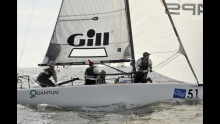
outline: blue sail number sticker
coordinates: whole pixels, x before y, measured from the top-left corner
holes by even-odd
[[[181,89],[175,88],[174,91],[173,98],[185,98],[186,93],[186,89]]]

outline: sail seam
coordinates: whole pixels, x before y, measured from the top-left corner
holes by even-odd
[[[178,54],[178,55],[163,65],[153,70],[157,70],[166,65],[173,60],[179,56],[181,54]]]
[[[144,15],[157,18],[161,18],[166,19],[166,18],[155,16],[148,15],[144,14],[141,14],[133,12],[133,13],[141,15]],[[173,20],[184,21],[189,21],[187,20],[175,19]],[[201,21],[196,21],[190,20],[193,22],[203,22]]]
[[[156,33],[161,30],[165,27],[167,26],[167,25],[163,27],[159,26],[161,25],[157,25],[149,29],[142,32],[142,33],[135,37],[133,38],[136,38],[144,34],[145,33],[149,32],[151,30],[156,28],[154,27],[158,27],[157,26],[161,29],[155,31],[149,34],[151,34],[151,35],[155,33]],[[165,34],[174,30],[172,29],[173,30],[165,31],[162,33],[158,35],[154,36],[155,37],[159,36],[163,34]],[[177,27],[179,28],[188,24],[188,22],[184,24]],[[161,24],[163,24],[162,22]],[[152,24],[153,24],[153,23],[152,22]]]
[[[155,66],[153,67],[155,71],[156,70],[164,66],[173,60],[174,60],[175,58],[178,57],[180,54],[176,53],[171,56],[169,58]],[[162,64],[164,64],[162,65]],[[178,55],[177,54],[178,54]],[[176,55],[177,55],[177,56]],[[174,56],[175,56],[175,57]],[[174,58],[173,57],[174,57]],[[165,63],[165,64],[164,63]],[[159,67],[160,66],[160,67]],[[156,69],[155,69],[156,68]]]
[[[102,14],[113,13],[125,10],[125,9],[126,8],[122,9],[110,12],[100,13],[87,14],[81,15],[68,15],[64,16],[60,15],[59,17],[65,17],[78,16],[82,16],[93,15]]]

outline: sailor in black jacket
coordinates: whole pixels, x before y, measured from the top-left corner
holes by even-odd
[[[150,58],[149,60],[149,55],[151,55],[147,52],[144,52],[143,55],[143,57],[142,57],[137,60],[135,64],[136,68],[139,73],[135,76],[135,83],[141,82],[142,83],[147,83],[147,78],[146,80],[148,73],[148,69],[149,69],[151,73],[152,71],[152,62]],[[150,80],[148,81],[152,82],[153,81],[149,78]]]
[[[50,86],[54,87],[57,81],[57,79],[56,72],[54,68],[55,66],[55,62],[51,61],[49,63],[49,67],[45,67],[43,70],[43,72],[42,72],[38,75],[37,80],[40,84],[42,87],[52,87]],[[54,84],[49,78],[52,76],[55,81]]]
[[[86,69],[85,74],[85,85],[90,85],[98,83],[97,82],[97,80],[99,77],[100,76],[94,74],[99,74],[99,72],[96,66],[94,66],[94,63],[92,61],[88,60],[89,62],[89,67]],[[93,74],[94,75],[89,75],[89,74]]]

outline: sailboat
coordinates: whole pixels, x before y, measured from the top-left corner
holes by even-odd
[[[151,53],[151,58],[153,62],[153,71],[173,79],[177,81],[171,82],[162,81],[159,83],[142,83],[108,84],[90,85],[64,86],[41,88],[17,89],[17,104],[26,104],[30,105],[49,104],[64,107],[91,107],[104,106],[124,102],[137,105],[144,105],[160,101],[165,101],[173,99],[203,99],[202,45],[203,39],[203,0],[195,0],[191,2],[178,0],[86,0],[63,0],[61,6],[51,40],[46,54],[43,61],[39,66],[47,66],[50,61],[55,61],[57,66],[69,65],[73,66],[82,65],[88,65],[88,59],[92,60],[95,64],[116,63],[130,63],[134,71],[123,73],[116,73],[119,75],[133,75],[136,71],[134,64],[138,57],[141,57],[143,52],[147,52]],[[133,81],[132,77],[122,77],[118,80],[128,80]],[[76,76],[72,81],[77,80]],[[126,48],[128,52],[124,52]]]

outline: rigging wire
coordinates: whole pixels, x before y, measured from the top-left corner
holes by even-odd
[[[155,66],[152,68],[156,68],[164,63],[168,61],[178,53],[176,53],[172,55],[168,58]]]
[[[171,59],[171,58],[168,58],[167,60],[164,61],[168,61],[167,63],[164,64],[165,64],[160,66],[160,67],[156,67],[156,69],[153,70],[156,70],[159,69],[167,64],[179,56],[180,54],[177,55],[177,54],[174,54],[178,56],[176,56],[175,57]],[[170,59],[169,61],[168,61],[168,59]],[[162,63],[164,63],[163,61]]]
[[[28,32],[31,19],[34,6],[35,2],[35,0],[34,0],[33,7],[32,6],[31,16],[30,17],[28,26],[25,38],[24,43],[22,49],[21,55],[19,61],[18,66],[19,68],[21,58],[23,53],[25,43],[27,35]]]

